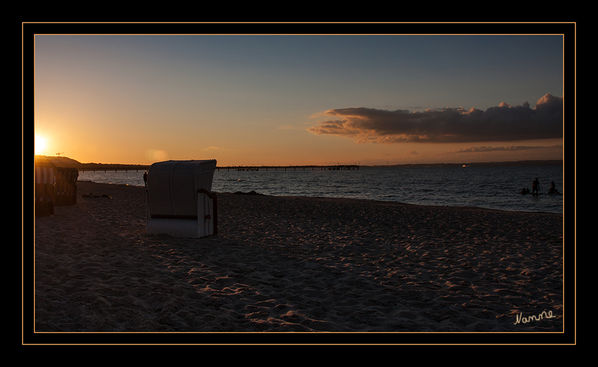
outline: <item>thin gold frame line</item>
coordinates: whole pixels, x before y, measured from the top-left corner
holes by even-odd
[[[290,343],[286,344],[282,343],[195,343],[142,343],[124,343],[120,344],[116,343],[66,343],[62,344],[56,343],[37,343],[23,344],[25,345],[48,346],[176,346],[264,346],[350,346],[413,346],[417,345],[438,346],[565,346],[578,345],[576,343],[548,343],[544,344],[536,343],[525,343],[521,344],[509,343],[502,344],[494,343],[489,343],[485,344],[481,343],[428,343],[424,344],[414,343],[381,343],[379,344],[371,343]]]
[[[528,24],[532,25],[545,24],[576,24],[575,21],[540,21],[538,22],[530,21],[506,22],[494,21],[483,22],[485,21],[461,22],[457,21],[453,22],[448,21],[426,22],[409,21],[403,22],[387,22],[383,21],[377,22],[360,22],[342,21],[338,22],[332,21],[307,21],[303,22],[299,21],[291,21],[287,22],[281,21],[267,22],[251,21],[243,22],[225,21],[217,22],[219,21],[192,22],[186,21],[174,22],[130,21],[87,21],[62,22],[28,21],[23,21],[22,24]]]
[[[211,333],[241,333],[239,332],[37,332],[35,329],[35,259],[34,261],[34,303],[34,334],[37,333]],[[527,334],[528,332],[367,332],[368,333],[390,333],[394,334],[405,333],[420,333],[457,334],[461,333],[482,334]],[[563,204],[563,331],[559,332],[530,332],[528,333],[537,334],[563,334],[565,331],[564,317],[565,313],[564,298],[564,259],[565,255],[564,250],[564,201]],[[559,35],[563,37],[563,71],[564,71],[564,34],[487,34],[490,35],[515,35],[519,36],[526,35]],[[435,34],[354,34],[357,35],[414,35],[430,36]],[[24,36],[23,25],[34,23],[32,22],[22,22],[22,63],[24,59],[23,49],[24,41]],[[24,122],[23,118],[24,98],[24,92],[22,89],[22,143],[23,141],[23,128]],[[24,304],[23,296],[24,292],[23,277],[24,266],[22,266],[22,304]],[[130,34],[131,35],[178,35],[176,34]],[[484,34],[438,34],[441,35],[486,35]],[[22,240],[22,265],[24,265],[23,261],[24,257],[23,250],[24,245]],[[131,24],[133,23],[121,22],[96,22],[99,23],[124,23]],[[556,22],[557,23],[572,24],[576,25],[576,22]],[[322,34],[325,35],[342,35],[347,36],[353,34]],[[120,36],[129,34],[104,34],[107,35]],[[74,24],[85,23],[87,22],[64,22]],[[22,66],[22,85],[24,82],[23,77],[24,73],[24,69]],[[563,137],[564,135],[564,125],[565,119],[563,113]],[[564,158],[564,147],[563,150],[563,170],[565,165]],[[23,308],[22,311],[22,329],[24,329],[23,320]],[[493,23],[501,23],[506,24],[512,22],[490,22]],[[33,51],[34,59],[34,66],[35,64],[35,46]],[[563,96],[564,94],[564,72],[563,73]],[[44,35],[66,35],[64,34],[43,34]],[[82,35],[103,35],[101,34],[79,34]],[[286,333],[284,332],[264,332],[267,333]],[[55,24],[61,22],[42,22]],[[205,34],[208,35],[215,36],[219,34]],[[276,34],[265,34],[264,35],[272,36]],[[576,130],[576,115],[575,117],[575,132]],[[22,217],[22,232],[23,230],[23,215]],[[319,332],[322,333],[336,333],[334,332]],[[173,22],[163,22],[166,24],[170,24]],[[428,24],[433,22],[419,22]],[[478,24],[478,22],[473,22],[469,24]],[[34,41],[36,36],[41,34],[34,34]],[[193,34],[179,34],[182,35],[195,35]],[[234,34],[221,34],[230,36]],[[22,206],[24,205],[22,193]],[[35,237],[35,224],[34,226],[34,239]],[[34,247],[34,260],[35,258],[35,245]],[[302,35],[300,34],[287,34],[290,35]],[[35,77],[35,66],[34,68],[34,79]],[[450,23],[460,23],[458,22],[447,22]],[[23,169],[22,172],[22,182],[23,180]],[[241,332],[244,333],[254,333],[252,332]],[[65,34],[67,35],[75,35],[77,34]],[[575,111],[576,109],[576,99],[575,102]],[[235,23],[226,23],[230,25]],[[575,49],[575,58],[576,56],[576,47]],[[576,281],[575,283],[575,292],[576,290]],[[522,23],[531,24],[524,22],[518,22]],[[252,35],[250,34],[241,34],[244,35]],[[309,35],[317,35],[315,34],[306,34]],[[575,70],[575,78],[576,76],[576,68]],[[576,232],[576,224],[575,226],[575,234]],[[575,255],[576,253],[576,245],[575,247]],[[313,332],[305,332],[309,334]],[[465,344],[457,344],[461,346]],[[203,24],[201,23],[193,23],[196,24]],[[361,333],[359,332],[351,332],[354,333]],[[575,137],[575,144],[576,142],[576,135]],[[575,196],[575,203],[576,201],[576,194]],[[555,23],[553,22],[546,22],[549,23]],[[410,22],[405,24],[411,24]]]
[[[436,33],[35,33],[34,36],[40,35],[51,36],[159,36],[235,36],[564,36],[564,34],[556,33],[493,33],[442,33],[444,34]]]
[[[565,137],[565,128],[566,116],[565,112],[566,90],[567,81],[565,78],[566,65],[565,36],[563,36],[563,48],[562,46],[563,54],[563,77],[562,87],[563,103],[562,107],[563,111],[563,152],[562,150],[563,158],[563,204],[562,202],[563,210],[563,228],[562,232],[563,238],[563,253],[562,276],[562,285],[563,323],[563,332],[566,328],[565,319],[566,306],[565,291],[566,288],[565,269],[567,265],[565,260],[566,256],[565,240],[566,236],[565,234],[566,230],[566,215],[565,208],[566,202],[565,198],[566,182],[565,176],[566,168],[565,152],[567,144]],[[573,67],[577,67],[575,61]],[[576,98],[576,92],[574,96],[574,101]],[[574,278],[576,280],[575,275]]]
[[[537,332],[529,331],[515,332],[511,331],[507,332],[444,332],[441,331],[437,332],[380,332],[376,331],[366,332],[341,332],[329,331],[307,332],[292,332],[268,331],[258,332],[254,331],[238,332],[233,331],[229,332],[191,331],[182,331],[178,332],[174,331],[167,331],[163,332],[155,331],[113,331],[99,331],[95,332],[91,331],[71,332],[50,332],[38,331],[33,334],[44,334],[48,335],[53,334],[72,334],[76,335],[83,334],[257,334],[255,335],[264,334],[342,334],[346,335],[351,334],[502,334],[532,335],[541,334],[546,334],[557,335],[564,334],[564,332]]]
[[[577,82],[576,73],[576,64],[577,66],[576,57],[577,45],[576,43],[577,39],[576,26],[576,22],[574,25],[574,63],[573,67],[574,75],[574,94],[575,96],[573,100],[574,104],[574,169],[574,209],[576,208],[576,195],[577,191],[576,178],[576,129],[576,120],[577,116],[576,111]],[[574,317],[574,340],[576,344],[577,330],[577,290],[577,285],[576,250],[576,241],[577,237],[576,230],[576,211],[574,210],[574,256],[573,260],[574,284],[574,310],[575,308]],[[563,227],[564,225],[564,212],[563,214]],[[563,232],[563,243],[565,237]],[[563,301],[563,309],[564,307],[564,299]],[[564,204],[564,197],[563,199],[563,206]],[[564,158],[563,163],[564,165]],[[564,277],[564,270],[563,275]]]
[[[563,212],[563,292],[563,327],[561,332],[530,332],[536,334],[565,334],[565,325],[564,320],[565,316],[564,295],[564,256],[565,258],[564,249],[564,209]],[[406,333],[476,333],[474,334],[482,333],[503,334],[516,333],[518,334],[523,332],[380,332],[383,333],[391,333],[395,334]],[[34,334],[37,333],[98,333],[96,332],[37,332],[35,329],[35,260],[34,263],[34,328]],[[253,332],[180,332],[183,333],[251,333]],[[128,332],[104,332],[107,333],[130,333]],[[563,51],[564,49],[564,34],[560,34],[563,38]],[[146,332],[149,333],[170,333],[168,332]],[[34,48],[34,67],[35,65],[35,46]],[[564,70],[564,51],[563,53],[563,72]],[[563,151],[563,169],[564,167],[564,149]],[[112,34],[115,36],[120,36],[123,34]],[[563,115],[563,131],[564,129],[564,113]],[[563,88],[564,86],[564,71],[563,73]],[[143,332],[129,332],[132,333],[145,333]],[[35,78],[35,66],[34,68],[34,80]],[[35,246],[34,248],[34,260],[35,258]],[[139,36],[144,34],[135,34]],[[515,36],[520,34],[511,34]],[[35,234],[35,225],[34,227],[34,236]],[[273,334],[278,332],[269,332]],[[320,332],[324,334],[329,332]],[[368,332],[372,334],[377,332]],[[193,34],[185,34],[189,36]],[[90,34],[93,35],[100,35],[98,34]],[[168,33],[163,35],[169,35]],[[427,35],[426,33],[421,35]],[[564,145],[564,138],[563,143]]]

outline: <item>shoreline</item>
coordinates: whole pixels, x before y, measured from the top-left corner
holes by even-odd
[[[462,209],[477,209],[484,210],[505,212],[546,214],[563,215],[563,213],[540,211],[531,211],[508,209],[491,208],[476,206],[441,205],[441,204],[436,205],[430,204],[416,204],[397,201],[372,199],[351,197],[329,196],[324,196],[276,195],[264,194],[257,192],[255,195],[274,197],[304,198],[325,199],[353,200],[360,201],[368,201],[382,203],[394,203],[402,205],[408,205],[433,208],[442,208],[444,207]],[[89,180],[78,180],[77,183],[81,182],[102,185],[109,185],[129,187],[144,188],[142,185],[136,185],[112,183],[102,183]],[[238,194],[238,192],[223,192],[213,191],[217,194]]]
[[[219,194],[219,235],[195,240],[145,234],[145,193],[143,187],[78,181],[77,205],[56,208],[54,216],[36,218],[35,245],[36,331],[82,331],[309,332],[458,332],[463,331],[562,332],[562,268],[563,252],[562,214],[511,211],[466,207],[428,206],[373,200],[318,197]],[[518,315],[538,315],[545,311],[555,317],[515,325]],[[84,198],[89,193],[106,194],[111,198]]]

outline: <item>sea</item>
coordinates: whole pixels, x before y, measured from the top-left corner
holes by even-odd
[[[212,192],[254,192],[267,195],[284,196],[332,197],[366,199],[424,205],[476,207],[514,211],[563,213],[563,195],[547,195],[551,182],[554,182],[557,190],[563,193],[563,164],[546,164],[474,164],[374,166],[362,166],[357,170],[299,169],[261,169],[256,171],[231,169],[217,169],[214,174]],[[143,175],[144,171],[81,171],[78,179],[101,183],[122,184],[137,186],[144,186]],[[540,195],[521,195],[522,188],[532,189],[532,182],[537,177],[540,183]]]

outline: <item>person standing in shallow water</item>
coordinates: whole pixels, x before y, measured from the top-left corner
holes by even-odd
[[[538,195],[539,193],[539,182],[538,178],[535,178],[532,184],[532,195]]]
[[[143,177],[144,183],[147,187],[147,179],[148,175],[147,172],[144,172]]]
[[[560,192],[556,189],[554,180],[553,182],[552,180],[550,188],[548,191],[548,194],[551,195],[560,195]]]

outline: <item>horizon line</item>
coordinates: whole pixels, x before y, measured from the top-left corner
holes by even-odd
[[[282,164],[244,164],[215,166],[218,168],[256,167],[270,168],[281,167],[322,167],[345,166],[374,167],[401,166],[424,165],[463,165],[500,164],[545,163],[550,162],[555,163],[565,161],[562,159],[539,159],[535,160],[515,160],[493,161],[460,161],[456,162],[404,163],[367,164],[362,164],[358,162],[348,163],[339,163],[341,162],[326,164],[290,164],[286,165]],[[34,157],[42,157],[52,159],[67,159],[72,160],[81,165],[96,165],[129,166],[150,166],[157,162],[147,163],[112,163],[90,162],[80,162],[75,159],[65,156],[34,155]],[[164,161],[191,160],[193,159],[172,159]]]

